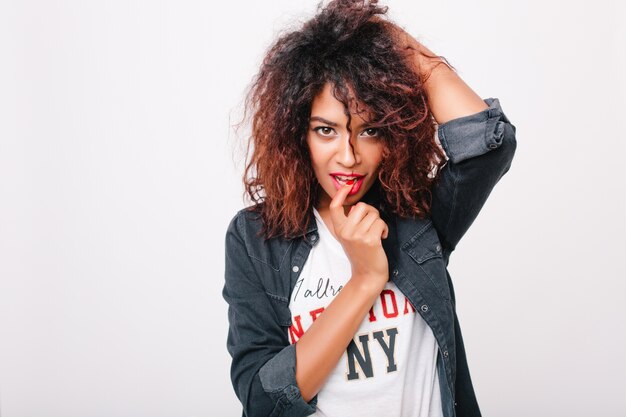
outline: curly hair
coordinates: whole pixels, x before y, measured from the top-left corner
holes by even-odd
[[[304,235],[311,217],[306,215],[317,205],[320,185],[314,173],[306,138],[313,99],[321,92],[326,83],[333,85],[333,94],[343,105],[350,119],[349,105],[354,101],[362,103],[372,116],[369,126],[378,128],[383,139],[383,158],[376,185],[382,195],[381,207],[402,217],[417,216],[423,219],[430,212],[432,184],[445,161],[445,154],[435,142],[436,123],[429,108],[424,83],[428,79],[418,73],[410,62],[411,51],[398,43],[385,15],[388,8],[379,6],[377,0],[333,0],[324,7],[319,2],[316,15],[296,30],[280,36],[269,49],[248,91],[245,102],[244,122],[248,111],[252,114],[251,134],[246,151],[246,167],[243,177],[245,193],[255,204],[246,210],[259,212],[263,220],[263,230],[259,233],[267,239],[278,236],[288,239]],[[248,161],[251,144],[254,149]]]

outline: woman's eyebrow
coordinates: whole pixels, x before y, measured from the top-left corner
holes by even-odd
[[[318,116],[314,116],[310,117],[310,122],[314,121],[318,121],[334,127],[338,126],[338,124],[330,121]]]
[[[309,118],[310,122],[317,121],[318,121],[333,127],[337,127],[339,125],[338,124],[325,119],[319,116],[313,116]],[[357,129],[362,127],[368,125],[368,123],[363,123],[359,125],[358,124]]]

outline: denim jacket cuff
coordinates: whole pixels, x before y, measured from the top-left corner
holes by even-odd
[[[499,147],[502,143],[505,123],[511,123],[503,112],[498,98],[488,98],[483,100],[489,107],[477,113],[453,119],[438,126],[438,136],[445,153],[451,161],[455,163],[484,154]]]
[[[259,377],[263,388],[273,400],[284,405],[285,411],[289,409],[289,415],[299,415],[306,416],[316,412],[317,394],[307,403],[302,396],[295,377],[296,363],[296,345],[292,344],[287,346],[263,365],[259,370]]]

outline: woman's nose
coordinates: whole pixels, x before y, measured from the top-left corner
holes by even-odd
[[[358,155],[357,151],[354,146],[354,138],[346,134],[339,143],[340,143],[338,151],[338,159],[341,164],[345,166],[352,166],[356,164]]]

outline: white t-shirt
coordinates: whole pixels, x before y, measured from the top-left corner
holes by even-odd
[[[348,416],[371,417],[443,417],[437,368],[436,366],[438,346],[432,331],[401,291],[390,280],[360,326],[353,339],[318,394],[317,411],[311,415],[319,417],[344,417]],[[351,265],[341,245],[329,231],[316,209],[314,211],[319,233],[319,242],[312,248],[294,289],[289,304],[292,316],[292,325],[289,331],[290,344],[295,343],[330,303],[351,277]]]

